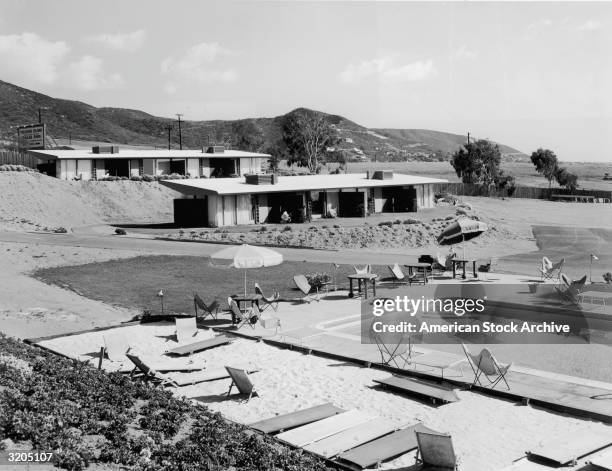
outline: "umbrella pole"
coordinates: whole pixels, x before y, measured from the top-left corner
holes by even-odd
[[[247,272],[245,268],[244,275],[244,295],[246,298],[247,292]]]
[[[462,232],[462,242],[463,256],[464,261],[465,259],[465,236]]]

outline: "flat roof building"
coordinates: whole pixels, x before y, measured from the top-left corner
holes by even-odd
[[[286,211],[293,222],[301,222],[315,218],[331,216],[346,217],[359,217],[376,213],[413,212],[434,206],[434,183],[447,183],[447,180],[378,171],[371,174],[347,174],[294,176],[248,175],[242,178],[212,179],[164,180],[162,184],[184,195],[182,199],[175,200],[174,209],[175,223],[185,226],[206,226],[210,227],[281,222],[281,215]]]
[[[121,149],[117,146],[97,146],[90,149],[48,150],[33,150],[28,152],[39,160],[38,170],[58,178],[68,180],[78,179],[87,180],[99,180],[110,177],[127,177],[148,175],[157,176],[173,174],[186,175],[194,178],[229,177],[261,172],[262,164],[271,156],[267,154],[247,152],[236,150],[227,150],[222,146],[212,146],[194,150],[175,150],[153,149],[149,150],[135,149]]]

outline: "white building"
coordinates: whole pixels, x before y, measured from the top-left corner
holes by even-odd
[[[372,174],[356,174],[281,176],[263,175],[229,179],[205,179],[165,180],[160,183],[183,194],[185,198],[174,200],[174,218],[176,223],[183,226],[205,226],[212,227],[264,223],[280,223],[282,213],[286,211],[294,222],[332,215],[343,217],[362,217],[367,213],[415,212],[422,208],[434,207],[434,184],[448,182],[444,180],[379,171]]]
[[[235,150],[226,150],[221,146],[217,146],[194,150],[141,150],[121,149],[117,146],[98,146],[91,149],[63,150],[33,150],[29,152],[40,161],[39,170],[61,179],[70,180],[74,179],[95,180],[112,176],[125,177],[144,175],[159,176],[173,174],[187,175],[193,178],[212,178],[236,176],[261,172],[262,165],[270,156],[266,154],[246,152]]]

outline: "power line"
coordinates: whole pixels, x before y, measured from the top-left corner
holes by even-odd
[[[183,115],[184,114],[177,113],[176,115],[178,119],[179,137],[179,147],[181,151],[182,149],[182,137],[181,122],[181,118]]]

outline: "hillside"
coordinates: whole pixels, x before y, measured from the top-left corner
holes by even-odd
[[[178,134],[175,120],[155,116],[136,110],[109,107],[97,108],[82,102],[53,98],[0,80],[0,139],[9,144],[15,141],[15,126],[37,122],[39,108],[44,108],[43,115],[50,135],[60,146],[75,140],[105,142],[110,142],[127,145],[167,146],[167,126],[172,123],[175,127],[172,138],[174,147],[178,145]],[[339,147],[350,155],[364,153],[368,157],[424,160],[441,157],[453,152],[465,142],[465,136],[435,131],[415,129],[368,129],[341,116],[323,113],[336,128],[341,139]],[[272,118],[252,118],[239,120],[185,121],[182,127],[183,143],[184,148],[196,148],[207,144],[229,142],[236,146],[239,134],[246,130],[260,135],[258,150],[267,150],[282,138],[282,121],[295,110],[285,115]],[[505,145],[500,145],[503,154],[520,154],[517,150]]]
[[[124,181],[110,182],[78,182],[61,180],[32,172],[0,172],[0,230],[42,230],[46,227],[50,229],[61,226],[67,229],[78,226],[130,221],[155,222],[172,220],[172,200],[178,195],[173,191],[157,183]]]

